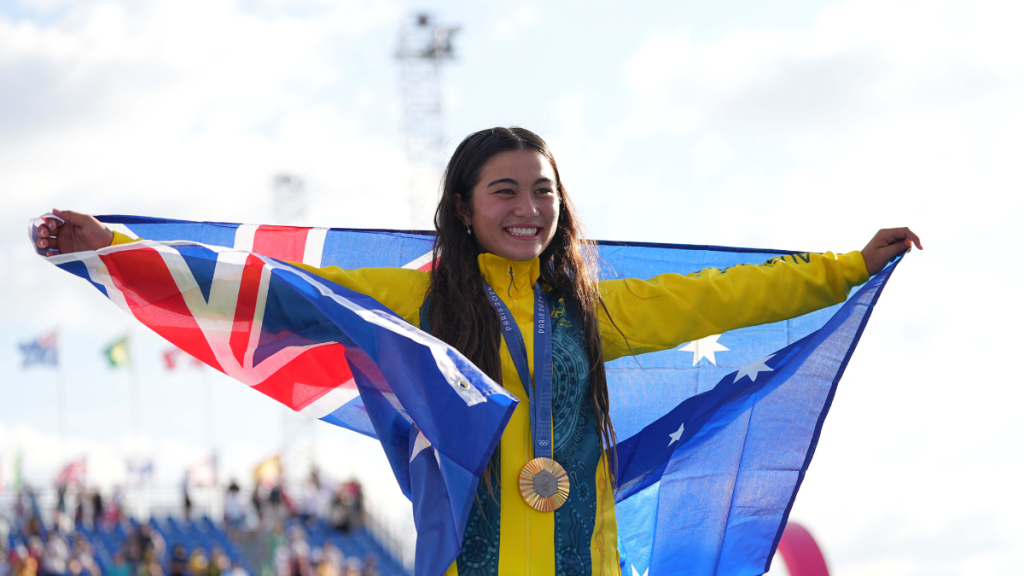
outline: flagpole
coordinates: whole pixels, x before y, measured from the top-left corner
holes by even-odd
[[[56,376],[58,411],[58,423],[59,433],[61,440],[61,461],[67,458],[68,447],[67,446],[67,428],[66,389],[61,359],[60,346],[60,329],[59,327],[54,330],[57,335],[56,344],[57,349]]]
[[[126,333],[126,353],[128,360],[129,381],[130,391],[131,429],[133,438],[130,444],[129,452],[133,458],[142,453],[138,445],[141,440],[141,423],[139,389],[136,362],[133,352],[132,331],[130,325]],[[143,514],[143,508],[149,508],[142,503],[140,486],[130,484],[126,492],[130,497],[132,515],[139,516]]]
[[[203,388],[204,402],[204,439],[208,449],[212,454],[214,451],[214,433],[213,429],[214,423],[213,419],[212,398],[212,390],[205,365],[201,365],[199,368],[201,375],[201,384]]]
[[[139,407],[139,387],[137,373],[133,351],[132,332],[130,327],[127,332],[126,344],[131,394],[131,419],[132,433],[137,439],[140,435],[141,429],[141,417]]]

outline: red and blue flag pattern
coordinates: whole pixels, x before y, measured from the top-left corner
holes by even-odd
[[[314,276],[287,262],[346,268],[399,267],[430,269],[433,236],[424,232],[281,227],[181,221],[127,216],[99,217],[114,229],[146,240],[93,252],[50,257],[56,265],[85,279],[137,319],[192,356],[299,412],[379,439],[402,489],[412,502],[417,531],[416,574],[440,575],[456,557],[478,481],[517,401],[449,346],[405,322],[373,299]],[[758,575],[768,570],[839,382],[897,260],[839,305],[784,322],[731,331],[666,351],[607,363],[612,417],[619,438],[616,507],[623,574]],[[666,272],[687,273],[800,255],[787,251],[598,241],[603,278],[650,277]]]

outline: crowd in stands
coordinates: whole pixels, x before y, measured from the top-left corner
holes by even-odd
[[[356,479],[334,484],[324,480],[315,468],[293,494],[279,481],[258,483],[248,499],[248,507],[238,484],[232,480],[225,493],[224,524],[231,530],[256,529],[261,535],[259,576],[378,576],[378,555],[383,551],[377,546],[359,546],[353,542],[365,537],[365,514],[362,486]],[[404,574],[396,564],[389,573]]]
[[[335,484],[323,480],[315,468],[295,494],[289,493],[279,479],[273,482],[258,482],[249,499],[254,514],[250,515],[244,503],[239,485],[233,479],[227,489],[224,502],[224,520],[226,525],[236,529],[243,529],[254,525],[266,528],[291,519],[298,519],[304,522],[313,519],[320,519],[329,523],[338,531],[345,533],[362,526],[365,520],[364,500],[361,483],[353,479]]]
[[[156,519],[141,524],[123,515],[121,490],[113,491],[105,502],[99,491],[58,485],[56,503],[49,515],[41,509],[35,492],[29,488],[18,491],[11,514],[0,514],[0,576],[403,576],[407,573],[366,530],[362,486],[355,480],[334,484],[325,480],[314,470],[304,482],[290,493],[280,481],[258,482],[250,494],[244,495],[237,482],[232,481],[225,492],[223,528],[214,524],[209,518],[189,519],[190,506],[185,507],[186,520]]]

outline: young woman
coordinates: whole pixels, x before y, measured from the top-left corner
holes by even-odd
[[[852,287],[862,283],[919,238],[906,228],[879,231],[861,252],[812,255],[807,263],[775,259],[760,266],[739,266],[728,271],[706,270],[692,275],[666,274],[648,280],[628,279],[597,281],[597,270],[550,149],[539,136],[521,128],[495,128],[471,134],[458,146],[445,172],[442,197],[436,211],[435,269],[431,272],[389,268],[351,270],[302,268],[376,299],[413,324],[451,344],[520,400],[477,495],[463,539],[463,550],[448,574],[471,575],[522,574],[619,574],[613,482],[609,472],[614,440],[604,362],[623,356],[663,350],[713,334],[797,316],[844,301]],[[50,219],[40,229],[39,246],[66,253],[130,241],[85,214],[54,210],[68,225]]]

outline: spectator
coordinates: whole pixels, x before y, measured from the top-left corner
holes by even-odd
[[[187,471],[182,482],[182,488],[184,512],[185,521],[191,521],[192,503],[190,496],[189,481]]]
[[[209,572],[209,576],[227,576],[231,569],[231,560],[220,547],[215,547],[212,552]]]
[[[12,559],[11,563],[14,576],[37,576],[39,564],[37,559],[31,555],[27,547],[22,544],[19,544],[11,551]]]
[[[132,570],[123,551],[117,551],[113,557],[113,563],[108,569],[107,576],[131,576]]]
[[[170,561],[169,562],[169,576],[186,576],[188,573],[188,554],[183,544],[176,544],[173,549]]]
[[[55,506],[55,517],[62,517],[66,511],[67,489],[67,484],[64,482],[60,482],[57,486],[57,500]]]
[[[113,492],[112,492],[110,505],[105,509],[106,513],[105,521],[108,526],[113,526],[119,524],[122,518],[123,494],[123,488],[119,485],[115,485]]]
[[[137,576],[164,576],[163,569],[152,551],[148,551],[144,556],[142,564],[138,567]]]
[[[290,544],[288,548],[289,558],[289,576],[313,576],[312,566],[310,560],[310,547],[306,539],[306,534],[300,526],[294,526],[290,533]]]
[[[93,490],[91,495],[92,511],[91,521],[95,527],[101,520],[104,514],[103,501],[99,488],[98,487]]]
[[[320,502],[321,488],[319,476],[317,469],[313,467],[300,495],[301,499],[299,506],[299,518],[303,524],[307,524],[318,515],[320,507]]]
[[[369,553],[364,559],[364,564],[362,572],[362,576],[379,576],[379,572],[377,569],[377,559],[375,555]]]
[[[43,576],[61,576],[68,570],[69,551],[66,542],[58,535],[56,531],[51,531],[44,547],[40,561],[40,566]]]
[[[279,548],[284,548],[286,542],[282,525],[276,522],[271,530],[267,530],[263,544],[263,561],[260,567],[260,572],[261,576],[274,576],[277,572],[277,553]]]
[[[44,546],[43,542],[39,536],[31,536],[28,540],[28,554],[34,561],[35,569],[37,573],[40,571],[41,561],[44,551]]]
[[[224,521],[227,526],[233,529],[241,529],[245,521],[245,513],[242,507],[240,496],[240,488],[236,481],[232,479],[226,493],[224,507]]]
[[[322,549],[324,561],[326,564],[329,571],[336,576],[340,576],[344,565],[344,556],[341,552],[331,541],[327,541],[324,545]]]
[[[72,571],[72,563],[77,563],[81,573],[93,576],[102,576],[101,570],[95,560],[93,547],[89,543],[81,534],[76,534],[70,555],[69,567],[69,571]]]
[[[188,561],[188,568],[193,576],[207,576],[209,571],[209,560],[204,549],[200,547],[195,547]]]
[[[258,523],[262,526],[264,517],[262,490],[263,488],[262,483],[257,482],[253,489],[251,501],[257,516]]]
[[[321,548],[318,548],[313,551],[312,558],[315,576],[341,576],[338,568],[331,564]]]
[[[279,479],[270,490],[268,498],[268,502],[270,507],[271,517],[274,522],[283,522],[284,518],[282,514],[283,494],[282,487]]]
[[[234,562],[231,569],[229,576],[250,576],[243,566],[239,562]]]
[[[345,572],[342,572],[343,576],[362,576],[361,571],[361,565],[360,561],[356,558],[351,558],[351,557],[347,559]]]
[[[350,515],[351,511],[347,495],[343,486],[339,486],[336,491],[331,505],[330,520],[331,525],[339,532],[347,533],[351,526],[351,520]]]
[[[76,490],[76,502],[73,526],[79,526],[84,523],[85,513],[85,494],[80,490]]]

